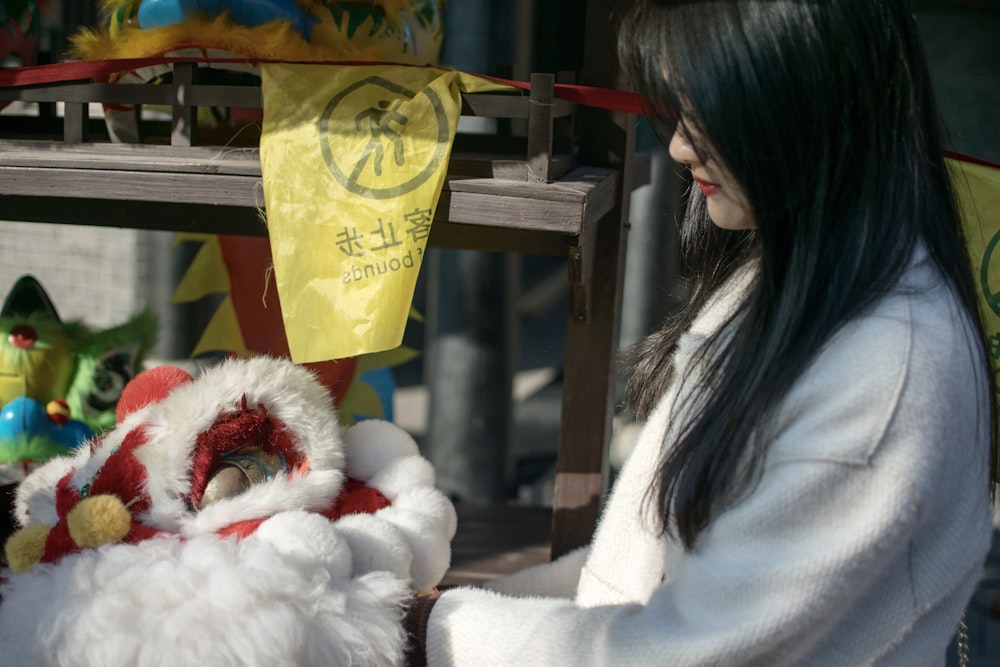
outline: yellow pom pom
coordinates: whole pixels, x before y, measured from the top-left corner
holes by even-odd
[[[45,543],[51,527],[40,524],[32,524],[10,536],[5,545],[6,558],[12,571],[16,573],[22,573],[26,571],[39,561],[44,553]]]
[[[121,541],[131,529],[131,514],[119,498],[112,495],[98,495],[83,499],[69,512],[66,518],[68,530],[75,543],[82,548],[90,548]]]
[[[71,419],[71,412],[68,403],[62,399],[53,399],[46,404],[46,411],[50,419],[55,423],[61,425],[65,424]]]

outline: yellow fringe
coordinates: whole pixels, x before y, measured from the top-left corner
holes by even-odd
[[[70,57],[91,60],[147,57],[169,52],[185,45],[220,49],[253,58],[293,60],[387,60],[377,40],[357,38],[353,40],[338,31],[330,19],[329,3],[323,0],[299,0],[303,8],[324,19],[314,32],[323,38],[307,42],[285,21],[275,21],[261,26],[249,27],[232,23],[225,14],[213,18],[191,17],[179,24],[149,29],[140,29],[127,24],[117,26],[118,17],[134,16],[140,0],[100,0],[104,24],[117,27],[98,29],[83,28],[70,38]],[[401,13],[423,4],[423,0],[367,0],[371,5],[380,7],[391,20]]]
[[[277,21],[253,28],[232,24],[224,14],[212,20],[192,18],[180,24],[144,30],[136,29],[123,30],[116,40],[107,32],[84,29],[72,37],[71,55],[76,58],[95,60],[145,57],[166,53],[185,45],[194,45],[209,49],[220,49],[252,58],[288,60],[378,60],[378,49],[373,45],[359,46],[346,39],[337,44],[318,44],[305,42],[289,23]]]

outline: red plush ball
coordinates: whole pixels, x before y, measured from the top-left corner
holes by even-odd
[[[182,369],[174,366],[163,365],[144,371],[139,374],[125,386],[116,406],[117,423],[121,423],[129,414],[151,403],[158,402],[164,398],[175,388],[192,381],[192,376]]]

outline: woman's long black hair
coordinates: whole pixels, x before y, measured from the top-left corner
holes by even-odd
[[[700,193],[694,192],[682,232],[686,258],[698,280],[693,299],[682,313],[637,346],[626,400],[639,417],[647,417],[671,381],[671,358],[678,338],[710,295],[741,265],[751,261],[758,266],[754,285],[739,312],[713,340],[704,359],[709,368],[700,385],[707,397],[665,451],[654,491],[664,530],[673,531],[689,547],[728,501],[754,484],[768,442],[752,436],[836,330],[868,307],[897,281],[921,240],[975,322],[980,323],[968,256],[941,144],[937,114],[920,37],[908,0],[641,0],[622,24],[619,56],[634,89],[646,96],[662,140],[668,139],[679,122],[705,141],[694,144],[697,152],[725,167],[743,187],[757,226],[752,232],[721,231],[708,220]]]

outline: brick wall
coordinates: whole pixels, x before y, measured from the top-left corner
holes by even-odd
[[[79,319],[96,328],[104,328],[123,323],[133,314],[147,305],[159,311],[165,307],[166,299],[156,277],[156,263],[150,261],[156,247],[162,246],[162,234],[126,229],[4,222],[0,238],[0,295],[5,296],[17,277],[30,272],[40,280],[54,302],[63,320]]]

